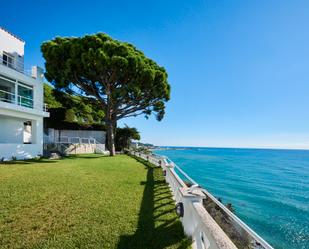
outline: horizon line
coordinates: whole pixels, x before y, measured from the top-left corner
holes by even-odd
[[[178,146],[168,145],[153,145],[156,147],[162,147],[179,148],[202,148],[219,149],[248,149],[265,150],[298,150],[309,151],[309,148],[289,148],[271,147],[230,147],[226,146],[228,147],[206,146],[184,146],[176,145]]]

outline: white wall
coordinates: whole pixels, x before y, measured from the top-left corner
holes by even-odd
[[[0,27],[0,55],[4,51],[14,55],[15,59],[16,65],[21,66],[21,69],[23,69],[24,59],[24,48],[25,42],[15,36],[9,32]]]
[[[15,90],[17,88],[17,84],[22,83],[28,85],[33,88],[33,93],[34,109],[41,111],[43,110],[44,99],[43,98],[43,69],[36,67],[32,67],[31,75],[26,74],[15,70],[4,65],[0,62],[0,77],[4,76],[4,78],[10,78],[14,84],[16,84]],[[15,53],[19,55],[18,57],[23,63],[24,55],[24,48],[25,42],[16,37],[7,31],[3,30],[0,26],[0,56],[4,50],[5,51],[11,53]]]
[[[43,154],[43,118],[38,116],[22,115],[25,118],[19,118],[7,116],[0,115],[0,158],[11,159],[13,155],[19,159],[24,159],[33,157]],[[23,123],[26,121],[32,121],[32,144],[23,144],[23,132],[24,128]],[[0,111],[1,114],[1,108]]]
[[[9,32],[0,27],[0,49],[10,53],[11,53],[15,52],[19,54],[17,55],[24,56],[24,47],[25,43],[26,42],[22,41],[15,36]]]
[[[43,147],[38,144],[0,144],[0,159],[5,158],[3,159],[10,160],[12,159],[12,157],[16,157],[18,159],[29,159],[43,154]]]
[[[25,122],[21,119],[14,118],[10,117],[0,116],[0,143],[23,143],[23,122]]]
[[[33,157],[39,154],[42,154],[43,146],[43,117],[49,116],[49,114],[43,111],[43,84],[42,69],[37,68],[33,68],[31,75],[26,75],[23,70],[17,71],[0,63],[0,77],[9,78],[17,87],[17,84],[22,83],[33,87],[33,94],[34,108],[23,107],[13,103],[0,102],[0,159],[3,157],[9,159],[15,156],[19,159]],[[16,56],[16,63],[21,63],[23,68],[24,52],[24,48],[25,42],[9,32],[0,27],[0,56],[4,51]],[[24,121],[32,121],[32,144],[23,144],[23,125]]]

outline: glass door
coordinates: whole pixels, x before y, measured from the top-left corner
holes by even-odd
[[[27,87],[22,85],[18,85],[18,103],[19,105],[31,108],[33,108],[33,90],[32,88],[27,86]]]

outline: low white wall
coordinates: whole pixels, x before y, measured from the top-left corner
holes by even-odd
[[[57,143],[51,144],[44,144],[44,146],[45,150],[50,151],[60,151],[60,152],[68,155],[73,154],[90,154],[95,153],[100,154],[104,154],[106,153],[105,148],[105,144],[97,144],[77,143]]]
[[[68,144],[65,150],[64,151],[65,154],[88,154],[95,153],[96,144]]]
[[[8,160],[12,160],[12,157],[16,157],[18,159],[29,159],[39,155],[43,155],[43,150],[42,145],[38,144],[0,144],[0,159],[4,158],[4,159]]]

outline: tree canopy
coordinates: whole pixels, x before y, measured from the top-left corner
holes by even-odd
[[[75,96],[58,90],[47,84],[44,84],[44,101],[47,105],[50,113],[50,117],[45,119],[45,123],[46,127],[51,128],[57,128],[62,129],[66,128],[70,129],[74,128],[79,129],[87,129],[93,127],[101,130],[103,128],[104,118],[104,111],[100,110],[100,106],[97,100],[81,96]]]
[[[130,147],[131,140],[140,140],[140,135],[137,129],[133,127],[128,127],[126,124],[125,127],[116,129],[115,144],[116,150],[120,151],[126,149]]]
[[[104,112],[107,129],[108,147],[112,156],[115,152],[114,145],[114,134],[117,120],[128,117],[140,115],[144,115],[148,117],[152,114],[156,115],[157,120],[161,120],[165,113],[165,103],[170,99],[170,86],[167,80],[167,73],[165,69],[152,60],[148,58],[139,50],[129,43],[118,41],[103,33],[99,33],[78,38],[66,37],[64,38],[58,37],[50,41],[44,42],[41,47],[42,52],[45,59],[46,77],[56,88],[98,100],[101,108]]]
[[[54,92],[54,88],[49,85],[45,83],[44,86],[44,103],[46,103],[49,109],[54,108],[61,108],[62,106],[61,101],[57,100],[55,95]]]

